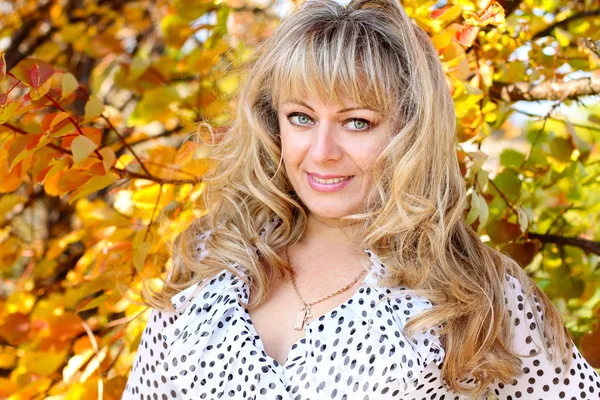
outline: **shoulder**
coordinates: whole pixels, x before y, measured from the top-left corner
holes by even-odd
[[[506,308],[512,330],[512,337],[514,346],[516,351],[526,352],[526,354],[536,354],[552,346],[548,340],[544,325],[545,313],[542,303],[538,297],[539,289],[535,286],[535,282],[524,282],[513,276],[507,273],[505,276],[503,287],[504,291]]]

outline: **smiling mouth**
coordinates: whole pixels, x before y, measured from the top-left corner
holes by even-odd
[[[339,178],[327,179],[322,179],[317,177],[313,175],[311,175],[312,179],[319,183],[324,184],[333,184],[341,182],[349,179],[353,177],[354,176],[348,176]]]

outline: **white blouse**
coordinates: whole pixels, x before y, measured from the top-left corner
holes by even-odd
[[[265,353],[263,344],[251,321],[246,307],[249,296],[249,286],[225,268],[200,289],[198,283],[170,298],[177,312],[168,312],[152,309],[122,399],[158,400],[187,399],[365,399],[469,399],[448,389],[439,375],[446,354],[438,338],[439,326],[422,333],[411,340],[403,335],[403,327],[413,316],[432,307],[430,301],[405,287],[391,289],[378,286],[376,276],[386,271],[373,252],[365,249],[372,262],[372,269],[353,297],[327,313],[305,325],[305,336],[293,344],[285,362],[280,364]],[[477,399],[600,399],[600,378],[575,347],[573,361],[569,369],[554,364],[543,355],[542,347],[544,342],[536,329],[535,312],[541,322],[540,306],[527,301],[518,279],[507,274],[504,287],[506,300],[515,325],[514,348],[522,357],[522,374],[509,384],[495,383],[489,387],[489,394]],[[246,269],[234,264],[235,273],[246,276]],[[473,384],[470,379],[462,381],[465,385]],[[395,294],[382,300],[385,294]]]

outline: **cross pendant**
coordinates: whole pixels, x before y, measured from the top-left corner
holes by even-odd
[[[297,316],[296,323],[294,327],[295,330],[303,330],[306,323],[311,317],[312,319],[312,315],[310,311],[310,305],[307,305],[307,306],[300,309]]]

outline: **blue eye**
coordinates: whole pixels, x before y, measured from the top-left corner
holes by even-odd
[[[297,112],[292,112],[287,117],[291,125],[299,127],[304,127],[312,125],[312,119],[307,115],[303,113]],[[344,126],[349,123],[354,123],[354,128],[349,128],[349,130],[359,132],[368,131],[372,128],[372,124],[367,120],[360,118],[351,118],[344,122]]]
[[[366,131],[370,129],[371,128],[370,123],[370,122],[364,119],[356,118],[348,120],[351,122],[354,122],[354,125],[356,129],[351,129],[353,130],[362,131]]]
[[[300,113],[293,113],[287,116],[290,120],[291,125],[301,126],[305,126],[309,124],[310,119],[307,115]],[[296,122],[295,120],[294,122],[293,118],[297,118]]]

